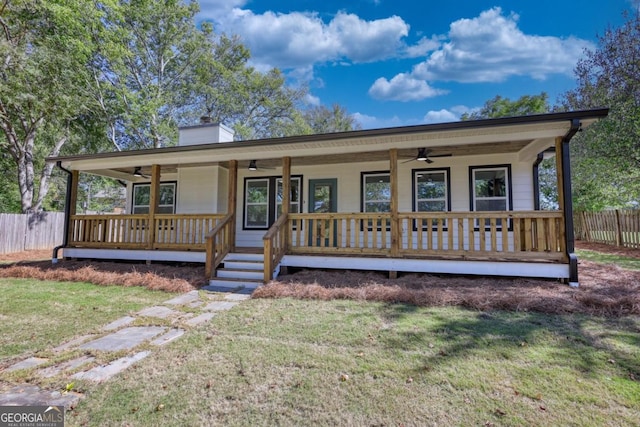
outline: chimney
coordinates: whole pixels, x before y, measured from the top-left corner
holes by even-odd
[[[179,127],[179,136],[178,145],[183,146],[203,144],[229,142],[233,142],[234,138],[234,131],[231,129],[219,123],[213,123],[211,117],[207,116],[201,116],[199,125],[183,127]]]

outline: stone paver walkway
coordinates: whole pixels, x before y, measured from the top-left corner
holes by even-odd
[[[100,383],[107,380],[150,355],[154,348],[168,344],[184,335],[188,328],[200,325],[213,319],[217,312],[230,309],[242,301],[250,298],[251,292],[243,289],[220,288],[206,292],[192,291],[170,299],[159,305],[145,308],[132,315],[120,318],[102,327],[102,333],[85,335],[54,347],[52,351],[58,356],[57,360],[64,359],[64,352],[71,352],[69,359],[47,366],[50,362],[48,358],[30,357],[19,361],[4,369],[4,372],[23,370],[34,370],[35,374],[43,378],[61,377],[68,378],[69,384],[75,380],[82,380]],[[27,384],[14,386],[0,391],[0,405],[63,405],[68,409],[75,406],[82,397],[80,393],[43,390],[36,386]],[[105,365],[96,365],[96,356],[100,354],[126,351],[130,353]],[[135,321],[142,318],[145,326],[136,326]],[[74,350],[83,350],[87,353],[79,357]],[[142,351],[136,351],[136,348],[151,344],[151,350],[148,346]],[[157,319],[157,325],[148,325]]]

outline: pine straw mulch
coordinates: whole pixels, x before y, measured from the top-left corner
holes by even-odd
[[[419,274],[403,274],[397,279],[387,279],[385,274],[373,272],[305,270],[293,274],[280,276],[279,280],[258,289],[252,295],[256,298],[291,297],[309,299],[351,299],[413,304],[420,306],[458,306],[485,311],[495,310],[528,311],[547,313],[582,313],[605,316],[640,315],[640,271],[627,270],[614,266],[580,260],[580,287],[575,289],[551,280],[473,276],[469,277]],[[187,292],[205,284],[204,267],[185,264],[170,265],[157,263],[150,264],[98,261],[62,261],[55,265],[50,264],[51,251],[30,251],[18,254],[0,255],[0,262],[12,260],[12,264],[0,264],[0,277],[17,277],[59,281],[85,281],[101,285],[141,286],[173,292]],[[578,248],[617,254],[640,259],[640,250],[620,248],[579,242]]]

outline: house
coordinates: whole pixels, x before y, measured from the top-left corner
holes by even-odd
[[[221,285],[255,285],[273,279],[282,267],[379,270],[391,272],[417,272],[558,278],[577,286],[578,282],[572,219],[569,144],[575,133],[607,115],[607,109],[558,113],[245,141],[233,141],[233,132],[224,126],[208,123],[181,128],[178,147],[49,158],[69,175],[64,257],[125,260],[201,262],[206,264],[206,274]],[[122,180],[127,186],[127,213],[120,215],[81,215],[76,212],[78,174],[94,174]],[[555,152],[560,210],[539,211],[537,168],[545,153]],[[53,250],[55,262],[60,248]]]

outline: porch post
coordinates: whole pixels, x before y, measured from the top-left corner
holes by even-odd
[[[398,172],[397,168],[398,158],[398,152],[395,148],[390,150],[389,154],[390,156],[390,176],[391,198],[390,204],[391,218],[391,257],[397,257],[399,253],[399,239],[400,231],[398,213]]]
[[[69,224],[67,232],[67,242],[73,242],[74,223],[72,219],[77,213],[77,198],[78,192],[79,174],[79,170],[72,170],[70,178],[71,180],[71,190],[69,199],[67,202],[69,206],[68,211],[68,216],[66,220]]]
[[[282,177],[283,185],[282,214],[288,214],[290,210],[291,192],[291,157],[286,156],[282,158],[283,164],[283,173]],[[284,247],[285,253],[288,249],[289,244],[288,239],[289,234],[287,231],[285,235]],[[286,223],[282,226],[287,227],[289,223]]]
[[[236,219],[237,203],[237,182],[238,160],[232,160],[229,162],[228,177],[228,213],[232,215],[232,222],[229,234],[229,239],[230,253],[235,250]]]
[[[155,219],[159,196],[160,172],[160,165],[155,164],[152,165],[151,174],[150,197],[149,206],[149,224],[148,243],[147,245],[148,249],[153,249],[155,241],[156,230]]]

